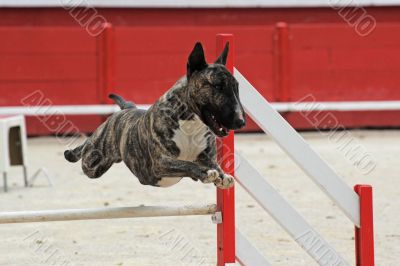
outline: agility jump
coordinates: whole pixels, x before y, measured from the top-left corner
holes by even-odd
[[[13,223],[51,222],[58,221],[90,220],[109,219],[132,218],[155,217],[181,216],[198,215],[209,215],[217,213],[217,209],[215,204],[199,206],[182,206],[178,207],[164,206],[166,207],[158,206],[121,207],[107,208],[79,209],[49,210],[45,211],[4,212],[2,212],[0,216],[0,224]]]
[[[367,266],[374,265],[373,219],[372,206],[372,188],[367,185],[356,185],[354,191],[346,185],[340,177],[307,145],[303,139],[283,118],[234,67],[234,40],[232,34],[218,34],[217,39],[217,55],[221,52],[226,42],[230,43],[231,49],[226,66],[229,71],[233,72],[240,85],[240,96],[247,114],[266,132],[277,142],[280,146],[319,187],[324,192],[339,206],[355,227],[356,265]],[[217,205],[170,207],[130,207],[72,210],[13,212],[0,213],[0,223],[10,223],[79,220],[127,218],[193,215],[214,215],[214,219],[217,223],[217,266],[232,265],[237,261],[243,265],[256,266],[270,264],[235,227],[235,204],[234,187],[225,190],[217,189]],[[234,136],[232,131],[229,136],[221,140],[218,153],[222,168],[226,173],[235,176],[236,180],[286,231],[319,265],[349,265],[306,221],[264,178],[245,158],[234,153]],[[110,24],[105,32],[106,38],[112,38],[112,28]]]

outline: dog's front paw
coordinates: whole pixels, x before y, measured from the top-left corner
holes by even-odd
[[[213,169],[207,171],[207,176],[203,181],[203,183],[215,183],[219,178],[220,180],[219,173],[217,170]]]
[[[218,178],[214,183],[218,188],[225,189],[231,188],[234,184],[234,179],[231,175],[225,174],[223,174],[223,178]]]

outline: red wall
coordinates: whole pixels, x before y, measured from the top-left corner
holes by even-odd
[[[236,66],[259,90],[270,101],[295,101],[310,93],[319,101],[376,100],[400,100],[400,75],[396,75],[400,67],[400,8],[375,8],[366,9],[377,20],[377,27],[368,37],[361,37],[332,9],[177,9],[101,9],[97,10],[115,27],[115,70],[114,91],[138,103],[152,103],[180,77],[185,73],[186,59],[195,42],[201,40],[205,46],[209,62],[215,58],[215,34],[223,32],[235,34],[236,46]],[[99,37],[91,37],[64,9],[0,9],[0,105],[21,105],[21,99],[36,90],[41,90],[45,96],[55,104],[94,104],[103,102],[102,69],[103,62]],[[400,126],[400,112],[339,112],[334,114],[341,123],[349,127],[372,126]],[[289,29],[285,78],[289,81],[283,89],[277,77],[280,73],[276,23],[283,20],[288,23]],[[70,120],[83,132],[91,131],[102,121],[101,117],[72,116],[65,118]],[[31,135],[53,133],[35,118],[28,118],[28,130]],[[296,128],[313,128],[298,113],[283,114]],[[251,123],[248,129],[256,129]]]

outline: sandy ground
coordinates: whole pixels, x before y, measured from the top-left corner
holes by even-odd
[[[208,217],[184,217],[85,221],[0,225],[0,265],[215,265],[216,259],[216,227]],[[61,140],[51,137],[29,139],[29,163],[31,175],[38,167],[46,167],[53,177],[54,187],[47,186],[44,178],[38,178],[34,188],[23,188],[21,168],[13,168],[9,180],[11,190],[7,193],[0,192],[0,210],[28,210],[122,206],[184,204],[202,204],[215,202],[215,190],[213,186],[194,182],[188,179],[168,189],[142,186],[123,164],[115,165],[102,179],[90,180],[82,174],[79,164],[69,164],[62,157],[66,139]],[[360,182],[374,185],[376,265],[398,265],[400,238],[400,213],[399,206],[400,196],[399,161],[400,131],[350,131],[352,137],[378,162],[375,170],[366,175],[348,159],[335,142],[330,141],[326,133],[302,133],[305,138],[336,170],[350,186]],[[341,212],[281,150],[270,138],[261,134],[243,134],[237,136],[237,147],[281,193],[350,263],[354,264],[353,225]],[[274,265],[317,265],[238,185],[237,190],[237,226]]]

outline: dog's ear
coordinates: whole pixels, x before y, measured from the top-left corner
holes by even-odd
[[[203,48],[201,43],[197,42],[194,47],[190,55],[189,56],[187,64],[187,75],[188,79],[195,71],[200,71],[204,69],[208,66],[206,62]]]
[[[216,64],[220,64],[225,65],[226,63],[229,50],[229,42],[227,42],[223,51],[220,55],[215,62]]]

